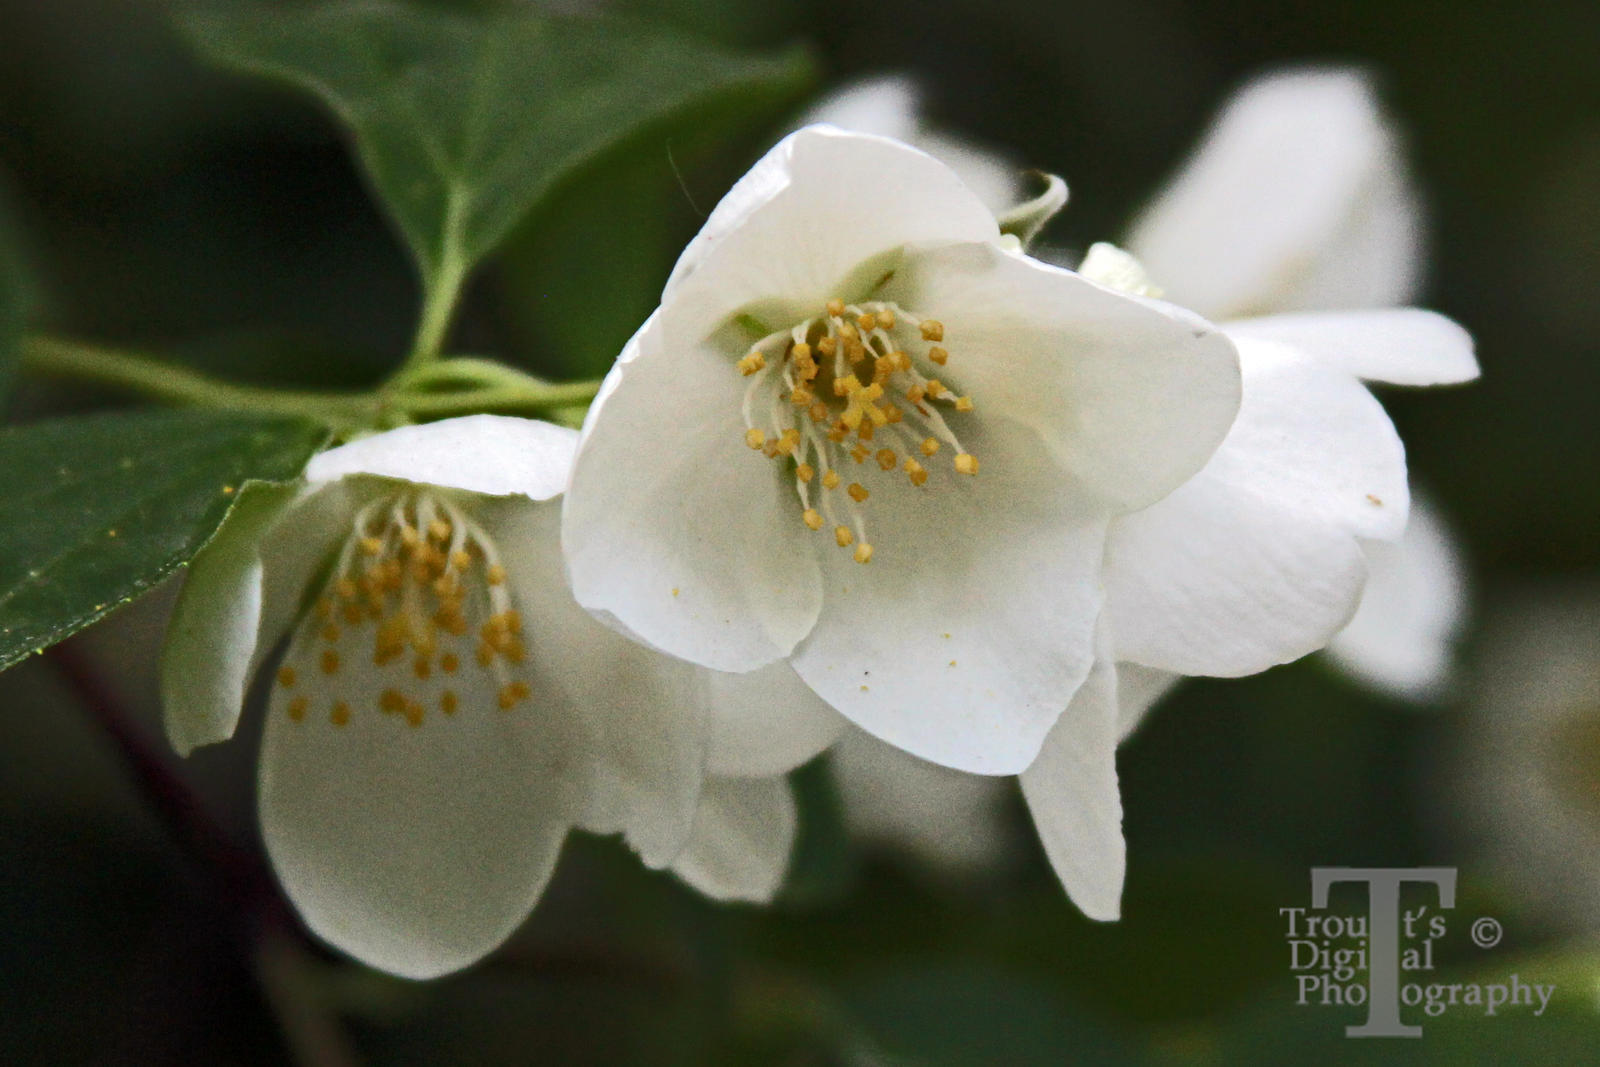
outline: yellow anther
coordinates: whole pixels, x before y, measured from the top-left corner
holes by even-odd
[[[912,484],[918,486],[925,484],[928,479],[928,472],[916,459],[907,457],[904,467]]]
[[[458,671],[460,663],[457,655],[452,652],[445,652],[440,659],[440,667],[446,673],[454,673]]]
[[[502,710],[510,710],[515,706],[518,700],[512,683],[502,686],[497,695],[497,705]]]
[[[853,394],[861,389],[861,383],[853,373],[840,378],[836,378],[833,384],[833,391],[836,396],[844,397]]]
[[[379,695],[379,709],[386,713],[393,714],[398,713],[404,709],[406,701],[403,695],[394,689],[386,689]]]
[[[331,675],[338,672],[340,665],[340,655],[335,649],[325,649],[322,653],[320,659],[320,666],[323,673]]]
[[[341,614],[345,622],[350,625],[355,625],[360,623],[365,616],[359,604],[351,602],[344,605]]]
[[[798,363],[812,360],[811,348],[808,343],[800,342],[792,345],[790,352],[793,359]]]
[[[766,366],[764,355],[758,351],[753,351],[736,362],[736,367],[744,377],[755,374]]]
[[[792,455],[799,445],[802,436],[798,429],[790,428],[783,431],[777,443],[777,448],[780,453],[786,455]]]
[[[830,359],[834,357],[837,351],[837,340],[830,335],[819,340],[816,347],[818,353],[825,358]]]
[[[955,402],[955,410],[962,412],[969,412],[973,410],[974,406],[974,402],[970,396],[959,396]]]
[[[341,598],[347,601],[356,599],[359,593],[359,589],[355,581],[347,577],[339,579],[336,585],[336,591]]]
[[[871,454],[871,451],[863,445],[857,444],[850,450],[850,454],[853,460],[858,464],[864,462],[867,457]]]
[[[877,317],[872,312],[865,312],[857,318],[857,324],[862,331],[872,331],[876,329],[878,325]]]
[[[887,424],[896,424],[902,422],[904,416],[902,411],[898,406],[891,402],[886,402],[883,406],[885,413]]]
[[[802,518],[805,525],[813,531],[821,529],[824,521],[820,513],[814,509],[808,509],[803,512]]]
[[[828,315],[834,317],[839,317],[843,315],[845,311],[845,304],[843,300],[838,298],[834,298],[827,301],[826,308]]]
[[[816,398],[815,393],[801,385],[792,390],[788,401],[798,407],[808,407]]]
[[[861,423],[857,430],[860,440],[864,442],[869,442],[873,440],[877,424],[872,419]],[[869,413],[876,409],[869,408],[865,410]]]
[[[796,476],[801,483],[810,483],[813,479],[815,475],[814,469],[810,464],[802,462],[797,465],[796,470]]]
[[[308,708],[308,701],[306,697],[302,696],[296,696],[289,704],[287,708],[287,713],[291,720],[297,722],[302,721]]]
[[[334,605],[332,600],[325,596],[318,598],[315,607],[315,611],[318,617],[325,620],[332,617],[334,610]]]
[[[838,334],[841,339],[846,345],[846,355],[849,356],[851,346],[859,342],[859,332],[853,324],[846,322],[839,327]]]
[[[944,326],[939,320],[925,319],[920,324],[920,332],[923,339],[932,342],[942,341],[944,336]]]
[[[442,519],[434,519],[429,523],[428,534],[431,539],[437,542],[444,542],[450,538],[452,531],[450,524]]]
[[[282,666],[277,673],[277,680],[280,686],[287,688],[291,687],[295,684],[297,675],[295,669],[289,666]]]
[[[493,662],[495,654],[491,645],[481,642],[476,648],[475,659],[479,666],[487,667]]]
[[[878,451],[875,457],[879,466],[882,470],[887,471],[894,469],[898,462],[896,454],[893,450],[885,448]]]
[[[852,544],[854,540],[854,535],[848,526],[838,525],[834,531],[836,542],[839,547],[847,547]]]
[[[830,469],[823,474],[822,483],[825,489],[834,489],[840,484],[841,478],[837,471]]]
[[[779,441],[776,437],[767,442],[761,450],[762,454],[768,458],[775,458],[779,453]]]
[[[407,724],[414,728],[422,727],[425,717],[425,710],[421,704],[415,701],[406,701],[403,711]]]
[[[459,699],[456,693],[450,690],[446,690],[441,694],[440,701],[440,707],[442,712],[446,715],[454,715],[457,711],[459,707]]]
[[[451,553],[449,562],[454,569],[458,571],[465,571],[469,569],[471,564],[472,558],[470,554],[463,549],[458,549]]]
[[[878,324],[885,329],[893,329],[896,319],[894,312],[889,309],[882,309],[877,314]]]
[[[956,456],[954,460],[954,467],[957,472],[967,475],[974,475],[978,472],[979,463],[976,457],[970,454],[962,453]]]
[[[869,562],[873,554],[873,548],[869,543],[862,542],[856,546],[853,556],[855,561],[860,564],[865,564]]]
[[[927,382],[926,391],[928,396],[938,400],[948,390],[940,380],[936,379],[932,379]]]
[[[827,421],[829,414],[827,406],[821,400],[813,403],[809,409],[809,415],[814,422],[823,422]]]
[[[362,552],[369,556],[377,556],[381,554],[383,549],[383,542],[379,538],[371,536],[367,536],[360,539],[360,547]]]
[[[506,572],[504,567],[499,564],[494,564],[487,569],[486,576],[486,580],[490,586],[497,586],[503,584],[506,579]]]
[[[906,397],[914,404],[920,404],[926,394],[926,390],[921,385],[915,385],[906,391]]]
[[[425,680],[431,677],[432,671],[432,665],[431,658],[423,656],[419,656],[414,659],[413,666],[414,673],[418,679]]]
[[[335,623],[329,622],[320,630],[320,635],[324,641],[331,642],[337,642],[341,636],[341,632],[339,628]]]
[[[924,456],[931,457],[939,451],[940,444],[936,438],[930,436],[924,439],[919,448]]]
[[[890,353],[876,358],[874,362],[874,383],[880,383],[888,378],[897,368],[896,353]]]
[[[858,483],[851,483],[847,488],[847,492],[851,498],[858,503],[863,502],[869,497],[869,492],[862,486]]]
[[[400,538],[404,547],[408,549],[415,549],[421,542],[421,537],[418,531],[408,525],[400,527]]]
[[[350,706],[344,700],[334,703],[329,716],[330,722],[335,726],[341,727],[347,725],[350,720],[351,714]]]
[[[765,434],[760,429],[752,428],[746,431],[745,438],[745,442],[749,448],[756,450],[760,450],[763,446],[765,442]]]
[[[873,426],[880,427],[888,424],[889,420],[888,411],[887,407],[874,404],[867,407],[866,412]]]
[[[909,371],[912,367],[911,357],[905,351],[897,351],[891,354],[895,357],[896,363],[896,369],[899,371]]]
[[[934,363],[941,366],[946,365],[949,357],[948,350],[941,346],[931,346],[928,351],[928,358]]]
[[[859,362],[866,358],[868,352],[864,344],[859,341],[853,340],[847,342],[845,357],[849,363],[854,364]]]

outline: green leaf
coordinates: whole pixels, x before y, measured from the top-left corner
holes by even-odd
[[[321,426],[304,420],[245,416],[235,413],[178,411],[122,413],[57,420],[0,430],[0,507],[7,519],[0,527],[0,670],[64,638],[147,591],[192,558],[218,528],[246,479],[277,481],[296,477],[327,434]]]
[[[317,95],[352,128],[363,164],[413,250],[430,293],[457,285],[466,272],[501,240],[528,208],[578,167],[644,126],[729,95],[810,83],[810,63],[801,52],[758,58],[729,52],[665,30],[625,21],[546,15],[527,5],[474,15],[377,0],[301,7],[202,9],[179,16],[182,25],[205,52],[231,66],[288,81]]]

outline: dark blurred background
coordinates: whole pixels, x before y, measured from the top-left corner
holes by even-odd
[[[1584,1062],[1600,1051],[1600,974],[1582,922],[1530,906],[1481,868],[1455,816],[1466,783],[1450,754],[1471,741],[1494,634],[1538,588],[1572,592],[1600,570],[1600,299],[1600,9],[1592,4],[1362,0],[1347,3],[965,0],[852,4],[790,0],[635,0],[608,6],[742,48],[807,44],[820,70],[813,97],[720,113],[628,142],[534,213],[472,286],[454,345],[559,377],[599,375],[653,303],[674,257],[727,186],[815,96],[861,75],[905,71],[925,86],[929,121],[1069,179],[1074,197],[1047,237],[1069,248],[1112,236],[1182,158],[1228,92],[1259,69],[1306,61],[1354,62],[1373,71],[1428,206],[1431,259],[1423,302],[1460,320],[1477,337],[1484,380],[1467,388],[1385,396],[1421,481],[1454,526],[1469,561],[1475,610],[1457,695],[1435,712],[1402,708],[1309,661],[1238,682],[1192,682],[1161,706],[1120,759],[1131,862],[1122,923],[1089,924],[1066,902],[1014,803],[1016,861],[956,876],[850,841],[825,767],[799,772],[805,822],[790,887],[772,910],[714,907],[639,865],[614,841],[573,840],[548,897],[509,947],[472,972],[423,987],[389,980],[321,952],[287,920],[244,930],[237,901],[155,818],[124,761],[50,663],[35,658],[0,677],[0,1060],[13,1063],[564,1062],[944,1063],[1404,1061]],[[302,96],[200,66],[153,4],[134,0],[0,2],[0,188],[34,268],[41,328],[158,352],[236,379],[327,385],[377,381],[405,348],[418,298],[411,268],[330,117]],[[1463,905],[1500,916],[1509,932],[1493,966],[1559,972],[1574,996],[1545,1018],[1433,1023],[1423,1042],[1346,1042],[1340,1017],[1294,1009],[1278,908],[1306,903],[1310,865],[1461,865]],[[158,738],[151,667],[169,589],[71,643]],[[182,767],[242,849],[254,852],[252,740],[200,752]],[[25,382],[10,402],[13,419],[126,401]],[[1590,790],[1600,778],[1600,743],[1571,755]]]

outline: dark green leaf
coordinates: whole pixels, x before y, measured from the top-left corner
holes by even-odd
[[[235,489],[249,479],[286,480],[295,477],[326,436],[321,426],[298,419],[260,418],[231,413],[171,411],[110,414],[53,421],[0,430],[0,506],[6,518],[0,529],[0,670],[66,637],[151,588],[193,557],[219,526],[235,498]]]
[[[411,246],[430,289],[454,282],[500,241],[528,208],[565,176],[629,134],[676,113],[734,94],[806,84],[810,68],[802,53],[759,59],[717,49],[671,32],[634,23],[540,14],[529,5],[477,15],[380,1],[285,8],[204,9],[184,15],[181,23],[208,54],[238,68],[280,78],[315,93],[353,129],[362,161]]]

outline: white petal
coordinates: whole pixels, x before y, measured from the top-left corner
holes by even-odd
[[[741,413],[742,379],[726,358],[700,345],[666,349],[659,314],[646,323],[612,371],[587,420],[565,506],[563,544],[577,600],[609,625],[663,651],[718,670],[748,671],[786,656],[813,626],[820,604],[820,576],[794,509],[794,488],[781,485],[776,465],[746,447]]]
[[[1399,385],[1420,386],[1461,383],[1475,379],[1479,373],[1472,338],[1460,325],[1437,313],[1415,308],[1279,315],[1230,322],[1224,327],[1231,337],[1262,339],[1291,345],[1325,363],[1360,378]]]
[[[751,312],[777,329],[815,314],[833,296],[851,297],[886,271],[901,248],[919,242],[997,241],[1000,235],[994,216],[949,168],[922,152],[896,141],[814,125],[787,136],[736,186],[683,255],[664,291],[663,305],[692,304],[691,320],[703,325],[703,335],[684,337],[684,343],[696,343],[736,312]]]
[[[727,776],[765,776],[784,773],[803,764],[830,746],[845,728],[848,722],[810,690],[785,661],[742,674],[709,672],[711,735],[707,764],[708,774]]]
[[[966,141],[928,129],[921,120],[920,95],[912,80],[902,75],[888,75],[857,81],[825,97],[804,115],[795,125],[826,124],[846,130],[889,138],[912,145],[948,165],[991,211],[998,213],[1016,203],[1020,195],[1020,169],[994,154]]]
[[[797,808],[786,780],[781,775],[755,778],[712,778],[706,782],[694,823],[693,834],[685,850],[671,863],[671,869],[688,884],[715,900],[766,903],[782,886],[797,830]]]
[[[1119,743],[1129,737],[1147,717],[1147,713],[1182,679],[1181,675],[1125,662],[1117,664],[1118,726]]]
[[[959,873],[980,871],[1002,863],[1013,843],[1004,807],[1015,786],[1009,778],[971,774],[921,760],[858,729],[849,729],[831,752],[831,764],[842,801],[845,820],[854,838],[904,850],[939,868]]]
[[[1032,762],[1045,735],[1088,671],[1100,601],[1099,572],[1107,518],[1075,507],[1094,501],[1042,455],[1036,436],[1002,418],[990,417],[964,430],[963,443],[983,464],[976,477],[959,476],[947,463],[929,463],[929,483],[913,488],[901,472],[883,472],[872,462],[854,467],[854,476],[872,494],[861,510],[875,555],[863,566],[819,532],[827,596],[815,629],[790,660],[809,686],[857,725],[914,755],[963,770],[994,774],[1016,773]]]
[[[798,128],[822,123],[845,130],[874,135],[909,143],[916,141],[919,130],[919,94],[912,80],[902,75],[886,75],[853,82],[822,98],[795,123]]]
[[[548,423],[526,419],[483,414],[403,427],[353,442],[315,456],[306,469],[306,479],[314,484],[362,473],[490,495],[522,495],[538,501],[555,496],[565,488],[578,436],[574,431]]]
[[[1464,621],[1466,594],[1462,564],[1448,529],[1432,508],[1413,495],[1409,524],[1403,538],[1397,543],[1365,542],[1370,574],[1356,615],[1328,646],[1329,653],[1342,668],[1384,690],[1412,699],[1430,699],[1439,695],[1450,678],[1453,644]]]
[[[259,642],[262,589],[261,538],[295,497],[295,488],[264,483],[248,484],[209,543],[191,560],[166,635],[160,668],[160,679],[165,729],[172,746],[185,757],[196,747],[231,738],[238,721],[246,688],[260,658],[257,644],[271,645],[274,634]]]
[[[1037,760],[1020,775],[1020,785],[1049,860],[1072,901],[1091,919],[1108,921],[1118,919],[1125,868],[1125,846],[1121,829],[1122,814],[1115,762],[1118,722],[1116,666],[1109,660],[1100,660],[1047,738]]]
[[[544,889],[581,798],[583,769],[578,761],[568,719],[539,698],[508,713],[498,710],[489,672],[464,671],[454,684],[462,699],[459,713],[445,717],[434,704],[422,726],[379,711],[376,696],[388,679],[362,657],[351,656],[339,677],[339,691],[314,669],[302,670],[292,690],[275,685],[261,755],[260,816],[266,847],[285,890],[311,929],[330,943],[372,966],[410,978],[430,978],[467,966],[498,946],[530,911]],[[331,703],[340,694],[351,694],[351,716],[343,727],[330,722]],[[310,700],[300,722],[288,714],[296,695]],[[292,646],[291,661],[305,662]]]
[[[1321,648],[1354,612],[1367,568],[1357,537],[1394,538],[1403,528],[1408,503],[1403,449],[1383,409],[1354,379],[1280,346],[1254,341],[1240,343],[1245,396],[1234,428],[1204,471],[1159,503],[1113,522],[1106,552],[1107,609],[1119,658],[1179,673],[1231,676],[1253,673]]]
[[[1087,487],[1125,508],[1138,508],[1159,499],[1201,468],[1225,435],[1238,409],[1240,384],[1236,355],[1228,338],[1185,311],[1112,291],[1068,271],[980,243],[915,252],[885,289],[887,297],[943,323],[949,356],[947,385],[973,396],[977,420],[994,411],[1018,419],[1037,431],[1051,454]]]
[[[525,625],[529,670],[536,678],[535,695],[544,694],[548,714],[566,716],[584,727],[585,754],[594,767],[592,796],[580,824],[596,833],[622,833],[648,866],[662,867],[681,851],[693,825],[705,767],[709,729],[707,672],[639,646],[595,621],[573,601],[559,556],[559,514],[555,503],[532,505],[507,501],[484,505],[484,525],[497,540]]]
[[[1359,71],[1310,69],[1277,73],[1251,82],[1232,99],[1206,135],[1200,148],[1136,223],[1127,244],[1173,300],[1215,319],[1308,307],[1378,306],[1404,302],[1411,297],[1420,264],[1420,229],[1416,204],[1404,172],[1395,138],[1382,119],[1372,90]]]

